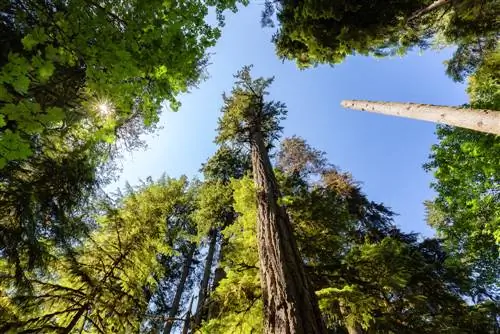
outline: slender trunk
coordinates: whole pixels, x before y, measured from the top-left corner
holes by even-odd
[[[340,103],[343,107],[357,110],[384,114],[387,115],[403,117],[433,122],[455,126],[493,134],[500,135],[500,111],[480,109],[466,109],[458,107],[439,106],[426,104],[405,103],[385,102],[377,102],[358,100],[345,100]]]
[[[75,315],[70,322],[61,332],[65,334],[70,333],[77,324],[78,322],[86,311],[87,311],[90,305],[87,303],[81,307]]]
[[[353,325],[346,324],[344,321],[344,324],[348,332],[348,334],[362,334],[364,333],[360,325],[357,323],[352,326]],[[348,315],[348,312],[342,302],[340,302],[340,313],[345,320]]]
[[[227,239],[222,236],[219,248],[219,252],[218,261],[219,264],[215,270],[213,282],[211,288],[210,287],[211,292],[215,291],[219,285],[221,280],[225,278],[226,274],[224,269],[221,264],[224,255],[223,251],[224,247],[227,243]],[[219,303],[214,300],[211,300],[208,307],[208,312],[207,319],[211,319],[216,318],[219,314]]]
[[[409,19],[409,21],[413,20],[419,17],[437,9],[447,4],[451,3],[451,0],[437,0],[433,2],[433,3],[426,7],[414,13]]]
[[[257,190],[258,211],[257,232],[259,250],[260,268],[264,307],[264,325],[265,333],[282,334],[301,334],[306,333],[317,334],[326,333],[317,302],[317,299],[306,276],[302,260],[298,251],[289,219],[284,207],[278,205],[279,192],[277,183],[261,133],[257,131],[252,134],[252,163],[254,179]]]
[[[206,300],[208,293],[208,285],[211,274],[211,272],[214,256],[217,240],[218,232],[216,228],[212,228],[209,233],[209,246],[205,264],[204,272],[200,288],[198,297],[198,301],[196,309],[194,325],[196,329],[200,325],[202,320],[202,316],[206,310]]]
[[[189,274],[192,261],[194,253],[196,249],[196,245],[192,244],[186,256],[182,272],[172,304],[171,308],[168,315],[168,319],[165,323],[163,330],[163,334],[170,334],[173,324],[173,320],[176,316],[178,312],[182,295],[184,291],[185,284],[187,280]]]
[[[190,329],[191,313],[193,302],[193,298],[191,298],[190,303],[188,309],[186,313],[183,327],[182,334],[188,334]]]

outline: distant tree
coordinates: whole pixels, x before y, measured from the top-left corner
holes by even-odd
[[[265,101],[266,90],[274,79],[260,78],[253,80],[250,75],[250,67],[245,67],[235,75],[237,80],[230,96],[224,95],[223,114],[219,121],[219,132],[216,142],[221,143],[226,142],[243,145],[249,145],[252,159],[252,172],[257,194],[257,236],[259,248],[260,269],[264,306],[264,332],[324,333],[325,329],[318,307],[316,298],[304,270],[303,264],[294,239],[288,215],[284,206],[279,203],[281,196],[268,154],[269,148],[278,137],[281,130],[279,122],[286,114],[286,107],[282,102]]]
[[[224,275],[224,269],[221,265],[223,255],[225,251],[223,246],[227,244],[227,240],[220,231],[235,223],[236,213],[233,207],[233,191],[230,180],[240,179],[250,170],[250,162],[249,155],[236,148],[225,145],[221,145],[214,155],[203,165],[201,170],[205,179],[203,184],[199,187],[197,197],[197,211],[192,215],[197,224],[199,233],[203,238],[207,239],[208,247],[204,265],[203,273],[200,283],[196,310],[191,327],[196,330],[201,326],[202,322],[210,319],[217,302],[214,298],[209,297],[217,286]],[[212,267],[218,263],[212,282],[212,286],[209,285],[212,274]],[[218,248],[218,259],[216,252]]]
[[[257,228],[256,223],[257,219],[256,194],[253,180],[247,176],[242,179],[232,181],[230,185],[234,192],[234,209],[238,214],[233,224],[226,226],[221,232],[226,241],[223,250],[223,255],[220,259],[219,265],[224,271],[224,276],[218,283],[211,295],[211,301],[214,305],[211,309],[210,318],[200,328],[201,333],[224,333],[229,334],[239,331],[246,333],[257,332],[263,332],[264,322],[261,283],[259,271],[259,258],[257,242]]]

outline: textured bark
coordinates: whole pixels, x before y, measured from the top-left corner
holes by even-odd
[[[216,245],[217,243],[218,232],[216,228],[212,228],[209,233],[209,245],[206,259],[205,263],[204,272],[200,286],[194,322],[194,327],[197,328],[200,326],[203,316],[206,312],[206,301],[208,294],[209,286],[209,281],[211,274]]]
[[[196,249],[196,245],[192,244],[186,256],[181,275],[172,304],[171,308],[169,312],[168,319],[165,323],[163,330],[163,334],[170,334],[171,330],[172,330],[173,322],[179,310],[180,303],[181,299],[190,270],[191,265],[193,258],[194,253]]]
[[[278,205],[279,192],[277,183],[264,142],[262,135],[259,131],[254,131],[251,139],[252,164],[254,179],[257,190],[258,212],[257,228],[261,278],[264,306],[264,328],[266,333],[281,334],[299,334],[306,333],[317,334],[326,333],[317,302],[317,299],[306,276],[303,264],[295,242],[289,218],[284,207]]]
[[[340,104],[346,108],[394,116],[410,118],[455,126],[493,134],[500,135],[500,111],[480,109],[466,109],[458,107],[439,106],[426,104],[405,103],[385,102],[377,102],[357,100],[344,100]]]

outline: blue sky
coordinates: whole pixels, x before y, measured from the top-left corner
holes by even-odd
[[[427,159],[431,146],[436,140],[434,135],[435,125],[430,123],[347,110],[340,107],[341,99],[359,99],[457,105],[467,102],[464,86],[454,83],[445,75],[443,61],[449,58],[451,51],[412,53],[402,58],[375,59],[366,57],[351,57],[336,67],[323,66],[301,71],[291,62],[283,62],[276,57],[271,39],[274,30],[260,28],[260,13],[263,5],[251,4],[235,14],[228,14],[222,36],[213,52],[208,70],[210,78],[181,98],[182,108],[176,113],[165,111],[161,119],[162,130],[147,138],[148,149],[124,156],[122,177],[112,188],[121,187],[126,180],[134,186],[140,178],[157,177],[164,173],[174,177],[184,174],[188,176],[196,175],[200,166],[216,149],[213,140],[222,102],[221,95],[223,91],[230,91],[233,83],[233,74],[244,65],[254,64],[253,76],[275,76],[270,98],[285,102],[288,107],[288,117],[284,124],[284,136],[298,135],[304,138],[313,146],[326,152],[330,161],[362,182],[364,191],[371,200],[382,202],[399,214],[395,222],[405,231],[413,231],[431,235],[432,231],[425,223],[424,200],[432,198],[433,194],[429,187],[432,177],[424,172],[421,166]]]

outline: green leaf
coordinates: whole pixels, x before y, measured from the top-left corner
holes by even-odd
[[[27,93],[30,85],[30,81],[28,77],[23,75],[22,76],[18,76],[12,83],[14,89],[20,93]]]
[[[53,75],[55,68],[54,64],[50,61],[47,61],[43,63],[43,65],[39,68],[39,72],[40,78],[43,82],[46,81]]]

